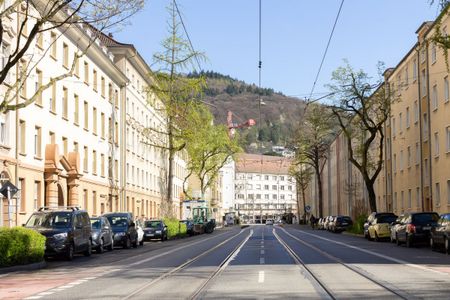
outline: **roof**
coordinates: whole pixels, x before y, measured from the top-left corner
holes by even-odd
[[[246,153],[238,155],[236,162],[236,173],[250,173],[273,174],[289,174],[289,168],[292,162],[292,159],[276,156],[272,156],[256,154],[249,154]]]

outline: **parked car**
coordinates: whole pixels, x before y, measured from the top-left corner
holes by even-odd
[[[162,241],[167,240],[168,235],[167,228],[167,227],[162,220],[151,220],[149,221],[145,221],[144,224],[144,239],[147,240],[155,239],[159,239]]]
[[[134,219],[133,214],[129,212],[119,212],[115,213],[107,213],[102,215],[107,218],[110,223],[112,227],[114,240],[114,246],[121,246],[126,249],[130,249],[132,245],[135,249],[138,244],[138,236]]]
[[[113,232],[110,223],[106,217],[101,216],[101,217],[90,218],[92,229],[92,247],[99,253],[103,253],[105,248],[111,251],[113,250],[114,246]]]
[[[368,226],[368,239],[371,240],[379,241],[382,239],[389,239],[391,235],[390,229],[391,223],[393,223],[399,218],[395,215],[385,214],[380,214],[373,219]]]
[[[369,227],[376,218],[384,216],[395,216],[395,214],[390,212],[372,212],[368,217],[363,226],[363,233],[365,238],[368,239],[369,239],[368,229]]]
[[[324,218],[319,218],[318,223],[318,228],[319,230],[323,230],[324,228]]]
[[[274,225],[274,220],[272,219],[267,219],[265,224],[268,225]]]
[[[428,243],[430,239],[430,232],[432,228],[436,226],[439,219],[439,215],[435,212],[423,212],[419,213],[406,213],[404,217],[399,225],[396,230],[396,242],[398,246],[402,243],[405,243],[408,248],[419,242],[424,242]]]
[[[324,229],[326,230],[330,230],[330,227],[331,223],[333,220],[335,216],[327,216],[325,219],[324,225]]]
[[[331,221],[330,230],[333,232],[338,233],[342,232],[346,230],[351,226],[353,225],[353,221],[352,221],[351,217],[347,216],[336,216],[332,222]]]
[[[186,224],[187,232],[185,232],[189,235],[193,235],[194,233],[194,225],[192,221],[190,220],[181,220],[180,223],[182,223]]]
[[[396,233],[397,229],[400,225],[401,224],[404,217],[405,217],[403,214],[398,217],[397,218],[394,222],[390,224],[389,228],[390,232],[390,241],[393,243],[397,242],[396,241]]]
[[[436,226],[431,228],[430,239],[430,245],[433,251],[434,250],[439,247],[443,248],[446,254],[450,254],[450,247],[449,243],[450,235],[450,213],[448,213],[440,216]]]
[[[136,229],[138,237],[138,244],[141,246],[145,245],[144,244],[144,232],[143,228],[144,228],[143,222],[139,221],[141,220],[137,220],[135,221],[136,227]]]
[[[327,230],[329,231],[333,231],[334,225],[336,220],[336,216],[330,216],[327,224]]]
[[[65,259],[72,260],[75,253],[84,253],[85,256],[90,256],[92,252],[92,243],[91,236],[92,230],[89,216],[87,212],[76,207],[59,208],[51,208],[43,207],[31,215],[24,227],[31,228],[37,231],[46,237],[45,253],[45,257],[64,255]]]

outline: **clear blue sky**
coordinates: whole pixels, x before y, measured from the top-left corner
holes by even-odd
[[[309,96],[341,0],[262,0],[262,86],[303,98]],[[330,82],[331,72],[343,64],[342,59],[347,58],[353,67],[362,69],[376,77],[376,63],[381,60],[388,66],[395,66],[416,42],[415,30],[425,21],[435,19],[438,13],[437,5],[430,6],[428,0],[345,0],[343,8],[325,62],[315,89],[315,97],[319,97],[328,91],[324,85]],[[209,60],[201,66],[205,70],[212,70],[251,83],[258,84],[258,0],[177,0],[187,29],[196,50],[204,52]],[[166,23],[169,16],[165,8],[170,0],[148,0],[145,9],[130,20],[131,24],[115,34],[115,38],[122,42],[134,44],[138,50],[148,63],[152,63],[152,54],[161,50],[160,42],[168,35]]]

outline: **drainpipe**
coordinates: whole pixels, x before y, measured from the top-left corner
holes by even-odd
[[[430,94],[429,61],[428,57],[429,53],[428,50],[428,46],[427,44],[426,53],[426,65],[427,87],[427,106],[428,112],[427,116],[428,120],[428,144],[429,152],[428,150],[429,168],[429,188],[430,206],[430,210],[433,211],[433,199],[432,172],[432,157],[431,150],[432,152],[431,143],[432,143],[431,136],[431,119]]]

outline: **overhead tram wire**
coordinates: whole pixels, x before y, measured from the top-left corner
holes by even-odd
[[[259,0],[259,36],[258,43],[259,41],[258,48],[259,52],[258,67],[258,85],[259,91],[258,89],[259,97],[258,104],[259,114],[258,131],[259,129],[258,136],[258,137],[260,141],[260,150],[262,151],[262,144],[263,142],[260,137],[261,131],[262,114],[261,109],[262,100],[261,93],[261,89],[262,67],[262,0]],[[260,175],[262,175],[263,159],[262,153],[261,154],[261,162]]]
[[[194,48],[191,40],[184,22],[176,0],[173,0],[173,2],[177,11],[177,13],[179,16],[182,26],[187,38],[192,51],[195,53],[195,49]],[[199,73],[202,70],[201,65],[199,59],[197,55],[194,55],[196,61],[199,69]]]
[[[324,53],[322,57],[320,65],[314,81],[313,84],[310,94],[307,100],[307,102],[305,108],[306,109],[308,104],[311,102],[311,98],[313,94],[322,68],[328,51],[337,23],[339,19],[340,15],[344,2],[344,0],[342,0],[332,28]]]

